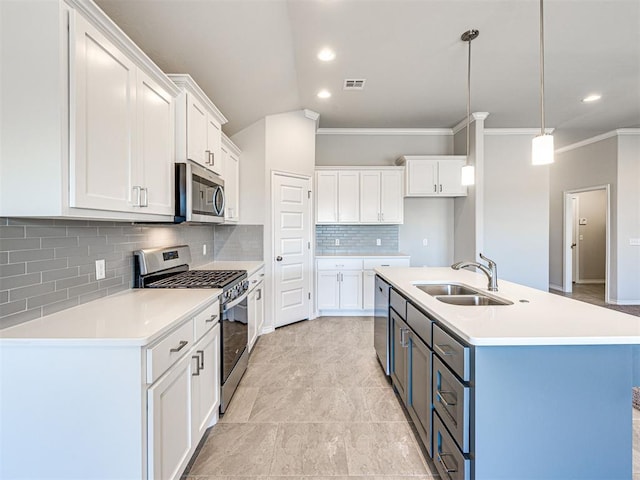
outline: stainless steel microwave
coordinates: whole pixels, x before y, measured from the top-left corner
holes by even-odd
[[[192,162],[176,163],[175,170],[176,193],[175,204],[176,208],[175,217],[175,223],[189,222],[200,223],[222,223],[224,219],[225,196],[224,191],[224,181],[214,173]]]

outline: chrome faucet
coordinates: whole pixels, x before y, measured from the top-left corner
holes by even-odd
[[[467,261],[463,261],[455,263],[451,266],[454,270],[458,270],[462,268],[468,267],[472,267],[476,268],[480,270],[487,276],[488,280],[488,287],[487,287],[489,291],[498,291],[497,280],[497,264],[492,260],[486,257],[481,253],[479,255],[481,259],[487,261],[487,266],[477,262]]]

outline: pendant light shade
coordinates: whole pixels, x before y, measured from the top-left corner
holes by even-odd
[[[467,164],[462,167],[461,174],[461,185],[466,186],[475,185],[475,170],[474,165],[468,165],[470,148],[470,121],[471,83],[471,41],[479,36],[479,30],[472,29],[464,32],[461,36],[461,40],[468,42],[467,95],[467,116],[466,139],[466,150]]]
[[[542,165],[554,163],[554,143],[552,135],[546,134],[545,129],[544,96],[544,19],[543,0],[540,0],[540,102],[541,130],[540,135],[536,136],[532,141],[532,165]]]

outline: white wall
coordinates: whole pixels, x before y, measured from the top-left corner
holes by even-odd
[[[546,291],[548,287],[549,225],[549,166],[531,166],[531,141],[534,134],[513,134],[517,131],[495,134],[488,129],[484,141],[484,206],[483,253],[497,262],[499,278],[519,283]]]
[[[242,150],[239,166],[240,186],[240,198],[239,202],[240,214],[240,224],[257,225],[264,225],[266,216],[265,211],[265,201],[266,197],[265,186],[265,157],[266,153],[265,136],[265,119],[261,119],[231,137],[232,141]]]

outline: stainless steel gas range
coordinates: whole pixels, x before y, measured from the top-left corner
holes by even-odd
[[[248,349],[247,300],[249,283],[246,270],[190,270],[191,257],[189,246],[181,246],[147,249],[135,251],[134,284],[135,288],[218,288],[223,290],[220,299],[221,353],[220,363],[221,367],[221,399],[220,412],[224,413],[247,367],[248,361]]]

